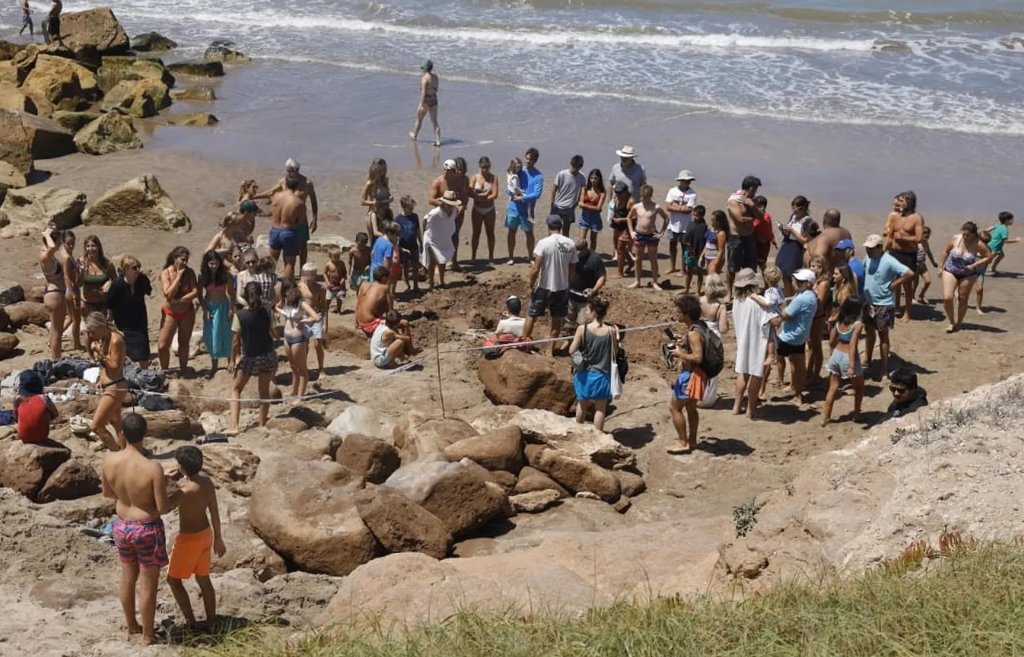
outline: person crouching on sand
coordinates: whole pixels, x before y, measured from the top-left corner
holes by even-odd
[[[219,557],[225,556],[226,548],[222,539],[220,519],[217,502],[216,490],[212,481],[200,473],[203,465],[203,452],[195,446],[182,446],[175,451],[176,466],[167,473],[168,478],[181,481],[179,491],[172,496],[172,505],[178,508],[180,521],[178,534],[174,539],[169,561],[167,582],[190,630],[198,627],[189,596],[183,582],[194,575],[200,590],[206,617],[205,628],[209,629],[216,619],[216,594],[210,579],[211,550]]]
[[[371,361],[377,369],[391,369],[396,367],[416,353],[413,346],[413,340],[408,323],[403,320],[397,311],[391,310],[386,315],[383,321],[375,329],[370,341],[370,353]]]

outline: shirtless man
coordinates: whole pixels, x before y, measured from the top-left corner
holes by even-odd
[[[840,210],[833,208],[827,209],[822,217],[823,228],[821,233],[807,242],[805,246],[804,266],[808,267],[812,258],[819,256],[825,259],[826,270],[829,274],[839,264],[845,264],[837,261],[836,246],[844,240],[852,240],[851,234],[847,229],[840,227],[841,217]]]
[[[917,197],[913,191],[907,191],[898,195],[894,201],[894,211],[887,217],[885,235],[886,240],[885,247],[890,254],[913,273],[909,280],[903,284],[904,306],[900,321],[904,323],[909,322],[914,288],[916,284],[917,258],[918,248],[922,240],[925,223],[923,218],[916,210]]]
[[[443,204],[441,199],[447,191],[451,190],[462,203],[461,208],[456,218],[456,232],[453,236],[453,243],[455,247],[457,258],[458,237],[464,218],[464,213],[467,206],[470,191],[469,186],[469,180],[464,170],[459,171],[458,162],[454,159],[447,159],[442,163],[443,173],[432,181],[427,191],[428,203],[432,206],[440,208]],[[454,257],[449,268],[454,271],[458,271]]]
[[[125,437],[122,426],[122,409],[123,403],[128,394],[128,386],[123,374],[125,359],[125,346],[123,333],[110,327],[106,314],[92,312],[85,319],[85,325],[90,354],[99,364],[101,372],[97,386],[100,397],[91,425],[91,430],[111,452],[125,448]],[[113,426],[117,438],[108,430],[108,425]]]
[[[308,198],[310,209],[310,217],[308,221],[305,210],[302,214],[301,223],[297,224],[293,230],[299,243],[299,250],[298,254],[300,267],[307,262],[308,254],[308,241],[311,234],[316,232],[318,225],[318,202],[313,182],[308,178],[300,173],[300,163],[290,157],[285,163],[286,175],[281,179],[268,191],[252,196],[253,199],[272,199],[274,195],[287,189],[286,182],[289,175],[297,177],[299,181],[298,193],[304,205]]]
[[[656,204],[652,199],[654,191],[652,185],[644,184],[641,188],[641,198],[640,202],[632,206],[627,216],[627,225],[634,244],[635,266],[635,281],[628,288],[638,288],[641,284],[643,269],[643,259],[645,252],[649,256],[652,280],[651,286],[656,290],[662,290],[658,282],[658,246],[668,227],[669,217],[665,210]],[[657,219],[660,215],[662,219],[662,229],[657,231]]]
[[[276,264],[283,251],[284,257],[284,275],[288,278],[294,278],[296,256],[301,256],[301,233],[298,226],[305,222],[306,214],[305,198],[301,193],[301,178],[296,174],[289,174],[285,179],[285,188],[272,196],[272,220],[269,243],[272,258]]]
[[[113,527],[113,536],[121,563],[120,598],[129,635],[142,634],[142,644],[149,645],[156,642],[154,629],[157,591],[161,568],[168,564],[164,528],[160,516],[170,510],[171,504],[167,497],[165,476],[161,466],[144,455],[142,442],[147,430],[147,423],[141,415],[132,412],[124,420],[125,449],[108,454],[103,461],[101,469],[102,492],[105,497],[116,499],[116,517]],[[138,597],[141,610],[141,627],[137,620],[135,595],[140,573],[143,585]]]
[[[437,75],[433,71],[433,62],[428,58],[420,68],[422,73],[420,80],[420,96],[413,130],[409,134],[409,138],[414,141],[417,139],[424,117],[429,113],[434,129],[434,140],[433,145],[438,148],[441,144],[441,135],[437,115],[439,80]]]
[[[728,288],[732,290],[735,273],[746,268],[757,270],[757,246],[754,234],[754,219],[763,216],[763,212],[756,206],[753,200],[762,184],[760,178],[748,174],[742,181],[741,189],[731,195],[728,200],[726,212],[729,224],[730,232],[727,243],[727,278]]]
[[[371,338],[378,325],[383,322],[386,313],[394,308],[394,301],[390,288],[390,273],[387,267],[380,266],[372,271],[372,282],[361,287],[358,294],[355,315],[356,326],[362,331],[367,338]]]

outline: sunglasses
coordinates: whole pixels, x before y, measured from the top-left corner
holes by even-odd
[[[903,394],[907,392],[908,388],[902,386],[892,385],[888,387],[893,394]]]

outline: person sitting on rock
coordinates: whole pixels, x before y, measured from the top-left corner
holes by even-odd
[[[889,377],[890,383],[889,387],[894,399],[889,405],[885,420],[901,417],[911,414],[928,405],[926,390],[918,386],[917,374],[907,367],[898,367],[892,371]]]
[[[387,266],[378,266],[373,272],[373,282],[360,288],[358,295],[355,316],[356,325],[367,338],[372,338],[378,326],[384,322],[385,314],[394,308],[394,301],[390,287],[390,272]]]
[[[46,441],[49,437],[51,422],[59,416],[59,412],[51,398],[44,393],[44,383],[39,374],[33,370],[25,370],[19,374],[17,394],[13,403],[13,410],[17,425],[17,435],[22,442],[28,444],[34,444]]]
[[[370,358],[375,367],[379,369],[391,369],[398,366],[409,357],[416,353],[413,346],[413,340],[408,323],[403,320],[397,311],[389,310],[382,323],[377,325],[370,339]]]
[[[507,311],[503,314],[496,327],[494,335],[487,338],[484,343],[485,349],[483,353],[487,357],[498,357],[517,343],[530,341],[523,334],[525,319],[521,316],[522,310],[522,302],[519,296],[511,295],[506,300],[506,307]],[[525,352],[529,347],[518,347]]]

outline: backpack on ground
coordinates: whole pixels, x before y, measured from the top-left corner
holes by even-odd
[[[703,340],[703,356],[701,364],[701,368],[709,379],[718,376],[724,368],[724,346],[719,335],[709,329],[703,321],[699,321],[693,325],[692,329],[701,333]]]

